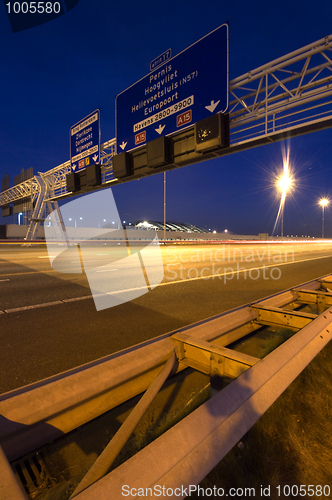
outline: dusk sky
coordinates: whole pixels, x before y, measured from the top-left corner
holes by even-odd
[[[222,24],[229,23],[229,71],[232,79],[332,33],[332,4],[330,0],[281,0],[274,2],[259,0],[244,1],[194,0],[144,1],[80,0],[76,6],[57,19],[33,28],[13,33],[3,4],[0,15],[1,67],[0,175],[10,174],[11,180],[24,169],[33,167],[35,174],[49,170],[69,159],[69,128],[98,108],[101,115],[101,144],[115,136],[115,96],[149,73],[150,62],[170,47],[174,56]],[[290,147],[290,163],[295,172],[296,188],[286,202],[284,221],[284,234],[320,236],[322,211],[317,202],[323,196],[332,197],[332,129],[305,135],[284,143],[280,142],[167,172],[167,220],[195,224],[218,231],[228,230],[237,234],[256,234],[260,232],[272,232],[278,209],[278,200],[271,178],[282,166],[282,148]],[[140,219],[163,220],[163,174],[112,187],[121,218],[133,222]],[[325,236],[332,237],[332,203],[325,211]],[[7,218],[0,218],[0,223],[12,222]]]

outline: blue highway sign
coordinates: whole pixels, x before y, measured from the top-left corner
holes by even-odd
[[[162,135],[172,134],[194,124],[198,121],[219,112],[226,113],[228,106],[228,25],[224,24],[154,70],[116,97],[116,125],[117,153],[134,149]]]
[[[99,163],[100,159],[100,110],[98,109],[70,128],[70,155],[71,167],[73,171],[77,170],[81,170],[92,164]]]

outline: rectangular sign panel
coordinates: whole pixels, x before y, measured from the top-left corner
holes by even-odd
[[[185,128],[204,118],[220,112],[225,113],[228,107],[228,25],[224,24],[192,45],[176,56],[168,60],[116,97],[116,125],[117,153],[131,150],[162,135],[169,135]]]
[[[81,170],[88,166],[100,162],[100,110],[98,109],[70,128],[70,155],[71,167],[73,171],[77,170]]]
[[[172,54],[172,50],[170,49],[169,49],[155,59],[150,63],[150,71],[152,71],[154,70],[161,65],[171,58]]]

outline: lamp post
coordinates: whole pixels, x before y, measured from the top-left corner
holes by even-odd
[[[277,183],[276,184],[278,189],[281,194],[280,208],[281,222],[281,237],[283,237],[284,215],[284,208],[287,192],[289,192],[293,186],[293,179],[291,175],[290,177],[288,170],[284,169],[284,174],[277,179]]]
[[[274,177],[274,183],[277,190],[280,194],[280,202],[278,211],[276,219],[272,233],[273,235],[278,223],[281,219],[281,237],[283,237],[284,207],[287,193],[293,190],[295,184],[295,180],[289,161],[290,151],[288,147],[287,151],[283,149],[283,168],[281,174]]]
[[[326,198],[322,198],[319,202],[319,203],[322,208],[322,240],[324,237],[324,217],[325,207],[329,205],[329,200]]]
[[[164,219],[163,223],[164,239],[164,243],[165,245],[166,237],[166,172],[164,172]]]

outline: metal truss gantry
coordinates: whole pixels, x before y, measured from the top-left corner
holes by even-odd
[[[326,128],[332,125],[332,34],[318,41],[273,61],[230,81],[230,101],[229,105],[230,121],[230,148],[240,149],[243,144],[248,148],[263,142],[270,142],[283,138]]]
[[[230,81],[229,90],[230,94],[229,111],[230,133],[230,146],[216,153],[217,157],[310,132],[327,128],[332,126],[332,34],[324,38],[251,71]],[[0,207],[30,196],[35,210],[31,213],[30,223],[26,238],[29,242],[35,238],[39,224],[53,210],[59,209],[57,200],[70,195],[66,186],[66,175],[71,172],[69,160],[52,169],[0,193]],[[111,183],[115,184],[121,181],[113,177],[112,158],[116,153],[116,139],[112,139],[101,145],[101,166],[102,182],[101,187],[105,187]],[[182,161],[181,166],[186,164]]]
[[[40,223],[44,221],[48,214],[55,210],[58,211],[61,222],[61,216],[58,207],[58,199],[72,194],[67,190],[66,177],[71,171],[70,160],[44,173],[40,173],[36,176],[5,191],[0,194],[0,207],[22,199],[30,198],[34,208],[30,215],[30,222],[26,237],[27,242],[35,239]],[[102,184],[107,185],[112,179],[112,167],[111,158],[115,155],[116,143],[115,139],[112,139],[101,145],[101,166]]]

